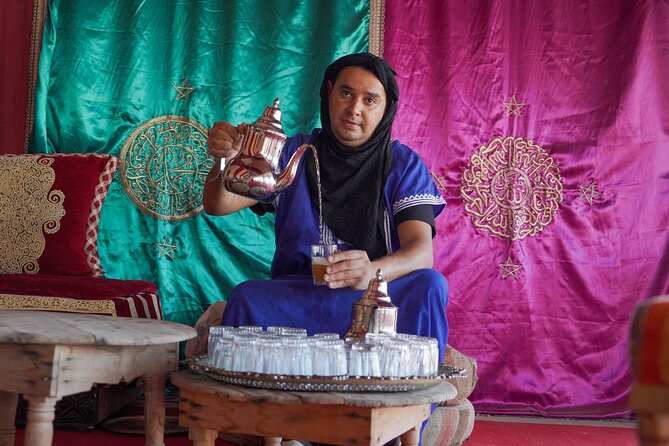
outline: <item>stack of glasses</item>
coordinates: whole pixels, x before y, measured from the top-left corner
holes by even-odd
[[[393,336],[378,334],[367,334],[364,339],[340,339],[337,333],[323,333],[307,336],[306,329],[286,327],[268,327],[266,331],[258,326],[231,327],[227,326],[215,326],[210,328],[208,344],[208,366],[227,371],[289,376],[349,377],[386,377],[390,378],[431,377],[437,375],[438,361],[438,347],[436,339],[405,334]]]

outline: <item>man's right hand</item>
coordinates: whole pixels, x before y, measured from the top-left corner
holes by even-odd
[[[212,128],[208,130],[208,145],[209,151],[213,157],[217,159],[224,158],[227,160],[232,158],[238,153],[241,148],[241,143],[244,130],[245,124],[241,124],[238,128],[228,122],[220,121],[214,124]]]
[[[225,167],[226,163],[215,162],[208,174],[204,183],[203,204],[205,212],[211,215],[225,215],[253,205],[256,201],[246,197],[229,192],[223,185],[221,170]],[[208,132],[208,146],[210,154],[216,159],[224,159],[229,160],[239,153],[241,147],[242,137],[245,131],[245,124],[236,127],[229,123],[221,121],[216,123]]]

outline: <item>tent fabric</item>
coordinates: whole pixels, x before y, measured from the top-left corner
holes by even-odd
[[[231,288],[242,280],[267,278],[274,249],[273,216],[259,217],[247,210],[224,217],[211,217],[202,212],[203,180],[214,162],[206,147],[206,129],[219,119],[234,123],[253,122],[276,97],[280,98],[285,133],[308,131],[318,124],[320,78],[314,75],[343,53],[365,51],[368,46],[370,1],[350,0],[312,4],[298,1],[267,2],[262,0],[228,2],[211,0],[126,3],[50,0],[42,47],[35,105],[35,127],[31,144],[31,152],[105,152],[119,157],[119,167],[102,212],[99,236],[100,258],[109,278],[148,280],[158,285],[165,319],[192,325],[212,301],[226,300]]]
[[[386,2],[384,56],[397,71],[402,96],[394,130],[397,136],[412,145],[424,157],[448,204],[437,224],[435,266],[449,279],[450,344],[477,360],[480,380],[470,398],[478,412],[583,417],[617,417],[630,415],[627,402],[631,378],[628,356],[629,324],[636,303],[669,290],[669,207],[665,204],[669,188],[669,92],[666,81],[669,71],[669,3],[651,1],[498,1],[450,2],[414,1],[408,9],[398,2]]]

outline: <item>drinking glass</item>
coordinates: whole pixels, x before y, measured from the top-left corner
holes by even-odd
[[[315,285],[327,285],[324,277],[327,265],[329,265],[326,257],[339,251],[337,244],[315,244],[311,246],[311,252],[312,272],[313,280]]]

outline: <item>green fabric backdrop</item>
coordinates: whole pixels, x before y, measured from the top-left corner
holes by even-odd
[[[232,286],[248,278],[267,278],[274,249],[273,216],[258,217],[247,210],[225,217],[210,217],[200,211],[203,178],[213,162],[206,151],[206,130],[217,120],[252,123],[276,97],[281,98],[284,129],[289,135],[319,126],[319,88],[323,69],[339,55],[368,49],[369,0],[305,1],[182,1],[104,2],[77,0],[50,0],[40,61],[35,122],[30,152],[87,152],[110,153],[121,157],[121,165],[104,204],[99,236],[99,251],[108,278],[151,280],[159,286],[165,319],[192,324],[212,301],[225,300]]]

